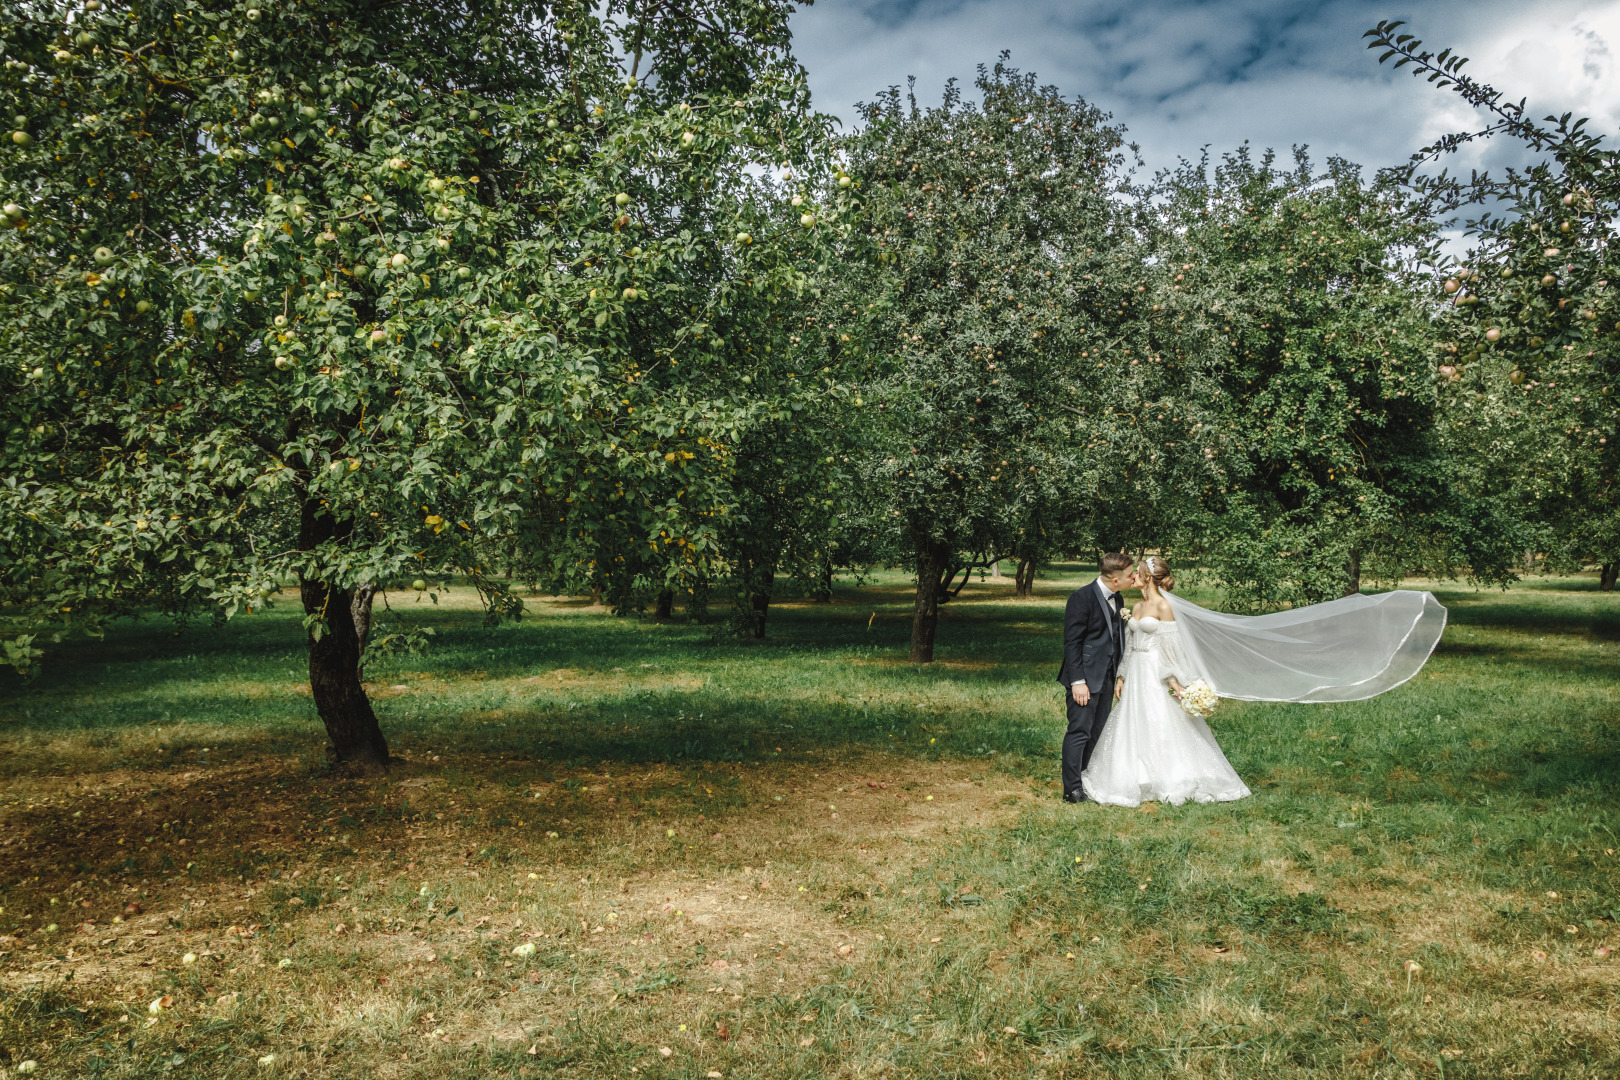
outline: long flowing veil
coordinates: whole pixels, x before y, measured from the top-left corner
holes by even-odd
[[[1371,698],[1416,676],[1438,643],[1446,623],[1446,610],[1430,592],[1402,590],[1372,595],[1356,594],[1332,601],[1256,616],[1241,616],[1212,611],[1165,593],[1181,629],[1181,643],[1190,667],[1206,679],[1221,697],[1245,700],[1303,702],[1338,702]]]

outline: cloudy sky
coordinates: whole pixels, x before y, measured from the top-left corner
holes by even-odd
[[[1372,168],[1398,163],[1438,134],[1471,126],[1471,116],[1454,95],[1378,64],[1360,36],[1381,18],[1399,18],[1435,52],[1446,46],[1472,58],[1466,71],[1527,102],[1538,116],[1567,111],[1590,116],[1600,132],[1620,129],[1620,0],[934,0],[819,0],[794,18],[796,51],[809,70],[817,107],[853,124],[855,104],[915,74],[920,103],[935,104],[951,75],[971,85],[977,63],[993,63],[1001,49],[1012,50],[1011,63],[1102,107],[1127,125],[1151,169],[1173,164],[1178,155],[1195,157],[1206,143],[1217,153],[1247,140],[1259,148],[1308,144],[1315,160],[1338,154]]]

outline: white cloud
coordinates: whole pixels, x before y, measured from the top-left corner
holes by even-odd
[[[1478,63],[1488,68],[1499,89],[1510,90],[1513,96],[1528,96],[1531,107],[1538,107],[1537,116],[1566,110],[1589,116],[1605,130],[1613,131],[1620,126],[1620,83],[1617,79],[1615,51],[1620,50],[1620,4],[1609,4],[1576,13],[1571,17],[1551,21],[1528,12],[1489,42]]]
[[[1403,17],[1401,10],[1370,0],[1229,0],[1217,4],[1192,0],[948,0],[824,0],[795,16],[796,50],[809,68],[817,105],[854,125],[854,104],[915,74],[921,103],[936,104],[948,76],[971,85],[977,63],[993,63],[1001,49],[1011,49],[1013,64],[1113,112],[1140,144],[1150,167],[1164,167],[1208,144],[1218,153],[1247,140],[1260,147],[1308,144],[1317,161],[1336,153],[1371,167],[1399,163],[1429,139],[1479,123],[1459,98],[1376,62],[1360,35],[1382,17]],[[1445,46],[1473,58],[1467,70],[1514,97],[1527,96],[1534,116],[1568,110],[1590,116],[1599,131],[1614,132],[1620,121],[1620,2],[1489,0],[1406,0],[1408,27],[1436,51]],[[1511,152],[1503,147],[1482,151],[1487,161]]]

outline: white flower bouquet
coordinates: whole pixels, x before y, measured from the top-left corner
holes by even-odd
[[[1183,689],[1179,696],[1180,705],[1188,714],[1201,719],[1208,719],[1218,706],[1219,698],[1213,687],[1205,680],[1198,680]]]

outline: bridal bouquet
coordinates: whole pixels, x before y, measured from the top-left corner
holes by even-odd
[[[1205,720],[1212,715],[1218,704],[1219,698],[1212,686],[1204,680],[1198,680],[1183,689],[1179,697],[1180,705],[1188,714]]]

